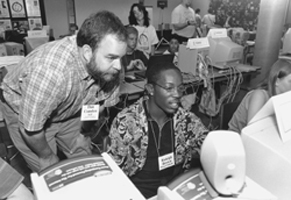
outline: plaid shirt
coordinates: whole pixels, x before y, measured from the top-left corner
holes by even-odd
[[[101,101],[104,102],[103,107],[111,106],[117,103],[119,88],[112,94],[104,94],[92,78],[87,72],[78,52],[78,48],[76,42],[76,36],[71,36],[60,40],[44,44],[32,52],[15,67],[15,70],[11,69],[5,77],[2,84],[3,94],[7,103],[15,112],[19,114],[19,121],[23,124],[25,129],[29,131],[38,131],[42,129],[47,120],[54,122],[58,122],[68,119],[77,115],[83,105],[88,104],[95,104]]]

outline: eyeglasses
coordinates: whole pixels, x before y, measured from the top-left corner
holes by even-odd
[[[185,87],[184,85],[174,86],[168,86],[168,87],[160,85],[161,84],[155,83],[151,83],[158,86],[162,88],[168,92],[169,93],[174,93],[176,90],[180,93],[184,93],[185,91]]]

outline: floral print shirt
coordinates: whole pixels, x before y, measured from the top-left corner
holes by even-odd
[[[111,156],[124,172],[126,175],[131,176],[142,169],[146,161],[148,144],[148,121],[143,104],[145,99],[141,98],[137,102],[121,111],[115,118],[113,121],[109,135],[111,142],[111,144],[107,152]],[[184,170],[189,169],[192,155],[198,154],[208,131],[197,116],[190,112],[180,107],[173,117],[173,121],[175,140],[175,164],[182,164]]]

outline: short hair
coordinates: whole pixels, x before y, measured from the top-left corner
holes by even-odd
[[[195,13],[200,13],[200,9],[199,8],[195,10]]]
[[[118,40],[123,41],[121,42],[126,42],[127,38],[126,30],[124,26],[120,20],[116,15],[111,12],[107,11],[100,11],[96,13],[89,16],[83,23],[77,35],[77,44],[80,48],[81,47],[86,44],[88,45],[94,50],[96,49],[104,37],[110,34],[112,34],[116,36]]]
[[[147,28],[150,24],[150,21],[147,10],[146,10],[145,6],[142,6],[144,5],[137,3],[135,3],[131,6],[128,19],[129,20],[129,24],[132,25],[138,25],[137,21],[134,15],[133,9],[135,8],[133,7],[137,7],[139,11],[143,12],[144,16],[144,24]]]
[[[132,34],[134,34],[138,36],[138,31],[135,27],[131,26],[127,26],[126,28],[127,32],[127,35]]]
[[[171,37],[170,42],[172,39],[176,39],[179,43],[180,45],[179,39],[177,34],[172,34]]]
[[[291,74],[291,61],[286,59],[278,59],[272,66],[269,72],[268,79],[268,90],[269,96],[273,96],[276,95],[276,89],[275,91],[276,85],[275,87],[277,79],[283,78]]]
[[[161,75],[164,71],[170,70],[174,70],[181,74],[181,73],[180,69],[175,66],[172,62],[160,62],[153,65],[154,66],[149,66],[147,69],[146,73],[147,83],[155,83],[160,79]]]

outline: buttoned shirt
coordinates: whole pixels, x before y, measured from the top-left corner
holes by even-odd
[[[108,106],[116,104],[119,90],[114,91],[112,94],[104,94],[94,80],[88,73],[85,66],[80,57],[76,41],[76,35],[42,45],[32,52],[16,66],[9,70],[3,81],[2,87],[3,91],[3,95],[7,103],[15,112],[19,114],[19,120],[27,131],[38,131],[43,129],[45,123],[49,120],[52,122],[58,122],[77,116],[83,104],[94,104],[106,100],[104,105]]]

